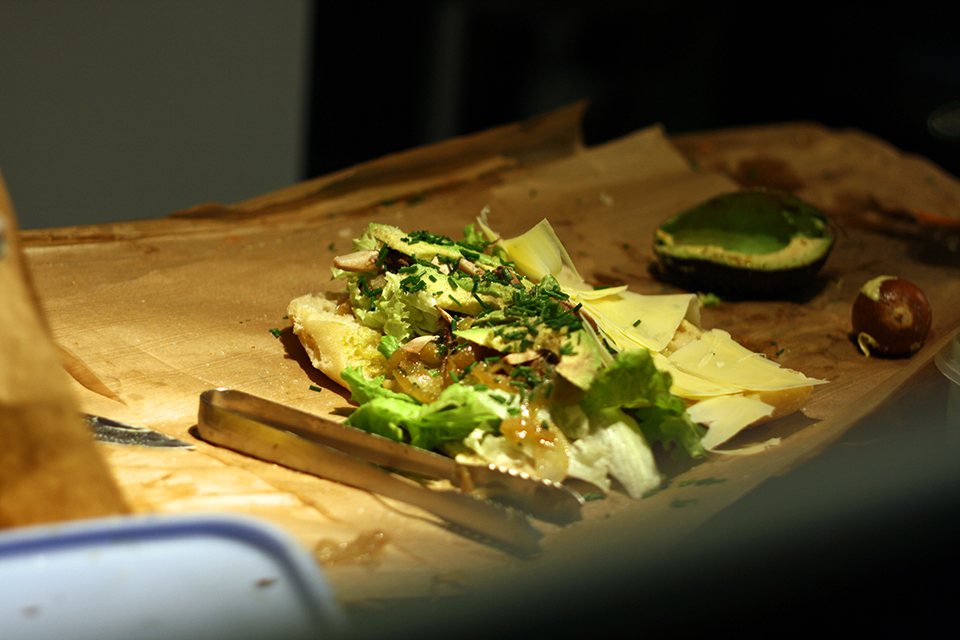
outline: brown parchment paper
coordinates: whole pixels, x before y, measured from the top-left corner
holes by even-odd
[[[907,209],[921,205],[954,217],[948,204],[959,187],[954,179],[927,162],[904,156],[879,140],[804,124],[693,136],[673,141],[656,125],[594,148],[583,148],[579,133],[582,104],[537,119],[389,157],[235,205],[208,204],[161,220],[25,232],[26,254],[57,341],[68,353],[77,392],[87,410],[139,422],[181,438],[192,439],[200,391],[223,385],[326,415],[348,405],[344,392],[311,369],[284,316],[287,302],[302,293],[330,288],[329,263],[371,220],[456,236],[486,206],[492,226],[507,236],[523,232],[544,217],[550,220],[584,275],[599,284],[626,283],[642,294],[674,291],[650,275],[652,230],[666,216],[745,183],[735,168],[743,159],[773,153],[775,176],[799,177],[788,187],[838,215],[842,232],[817,286],[772,302],[727,302],[702,309],[704,326],[725,328],[744,343],[785,365],[828,380],[801,413],[742,435],[736,445],[781,436],[782,444],[754,457],[717,456],[696,464],[662,461],[674,482],[665,490],[637,502],[616,495],[586,504],[584,521],[564,528],[537,523],[546,534],[541,557],[523,560],[455,532],[416,509],[200,443],[192,453],[102,447],[128,499],[138,510],[170,513],[197,510],[237,511],[278,522],[309,548],[349,545],[366,534],[382,533],[384,543],[366,556],[324,565],[343,601],[353,603],[466,594],[530,575],[559,575],[625,548],[656,554],[773,475],[783,473],[822,450],[862,415],[863,407],[890,394],[951,335],[960,321],[956,254],[939,253],[936,260],[925,259],[920,240],[853,224],[837,203],[856,201],[861,210],[881,201]],[[868,360],[858,353],[849,336],[849,308],[862,281],[886,271],[909,278],[924,288],[933,305],[934,326],[926,350],[909,360]],[[723,481],[699,484],[682,481],[709,478]],[[821,163],[831,163],[831,173],[815,171]]]
[[[3,179],[0,174],[0,528],[121,514],[127,511],[123,498],[102,455],[81,423],[76,399],[72,394],[67,377],[59,364],[59,355],[38,304],[27,272],[24,268],[13,207]]]

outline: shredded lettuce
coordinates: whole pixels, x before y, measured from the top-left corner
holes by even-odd
[[[618,409],[605,409],[591,417],[595,427],[591,434],[579,440],[575,443],[579,459],[592,455],[599,467],[620,483],[631,498],[639,498],[646,492],[660,485],[663,477],[658,470],[653,453],[637,424],[629,415]]]
[[[383,275],[385,282],[374,299],[369,296],[369,284],[364,279],[350,279],[347,287],[354,313],[362,323],[396,338],[402,342],[416,336],[435,332],[438,326],[439,316],[435,299],[426,289],[412,290],[402,284],[403,280],[408,277],[389,272]]]
[[[477,230],[474,224],[469,224],[464,227],[463,232],[464,239],[462,244],[473,246],[479,250],[485,247],[489,244],[489,240],[482,233]]]

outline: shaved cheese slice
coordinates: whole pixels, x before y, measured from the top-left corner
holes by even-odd
[[[578,288],[586,286],[570,256],[548,221],[544,219],[519,237],[499,240],[501,245],[506,251],[510,259],[522,273],[535,282],[539,282],[546,275],[553,275],[563,287]],[[481,218],[481,225],[485,224]]]
[[[726,331],[715,329],[703,333],[701,338],[682,347],[669,356],[669,361],[680,370],[716,382],[754,391],[784,389],[825,383],[826,381],[809,378],[801,373],[784,368],[760,354],[751,351],[734,341]]]
[[[584,288],[581,289],[573,287],[565,291],[568,295],[573,293],[581,300],[590,301],[620,293],[628,289],[627,285],[597,289],[588,288],[589,286],[584,283]]]
[[[682,320],[686,319],[699,328],[700,321],[698,297],[694,294],[645,295],[625,290],[598,297],[582,295],[579,291],[570,291],[571,298],[583,305],[583,310],[597,325],[602,334],[619,350],[645,348],[655,352],[662,351],[673,338]]]
[[[775,407],[761,401],[739,395],[731,396],[721,396],[701,401],[688,408],[688,415],[693,421],[708,426],[707,434],[701,439],[702,446],[709,451],[720,453],[754,453],[758,449],[764,449],[779,443],[779,439],[772,439],[762,444],[731,451],[717,450],[718,446],[726,442],[752,424],[771,415]]]
[[[548,221],[544,219],[524,234],[513,238],[499,239],[500,244],[520,271],[532,280],[538,282],[547,275],[552,275],[574,302],[582,304],[584,312],[591,317],[604,337],[620,350],[644,348],[657,352],[665,348],[675,334],[682,320],[686,319],[696,326],[700,327],[699,302],[696,294],[650,295],[637,294],[622,286],[605,289],[595,289],[583,280],[564,246]],[[486,209],[477,220],[489,239],[498,237],[486,224]]]
[[[740,388],[715,382],[684,372],[673,365],[666,356],[659,353],[651,353],[654,364],[659,371],[666,372],[671,375],[672,383],[670,389],[672,393],[682,398],[690,400],[698,400],[718,396],[735,394],[743,392]]]

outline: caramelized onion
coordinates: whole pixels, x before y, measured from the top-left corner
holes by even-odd
[[[444,387],[442,379],[435,371],[425,366],[419,359],[412,357],[403,360],[398,367],[399,374],[395,378],[401,390],[424,403],[428,403],[435,400]]]
[[[464,371],[471,367],[475,367],[480,359],[477,352],[478,348],[474,345],[469,343],[448,353],[442,364],[442,371],[445,384],[450,384],[455,383],[463,377]]]
[[[533,460],[536,475],[542,478],[560,482],[566,477],[569,461],[569,444],[558,428],[543,421],[537,407],[528,403],[522,403],[520,414],[502,421],[500,427],[501,436],[522,445]]]
[[[509,383],[509,378],[504,375],[494,373],[491,367],[484,363],[473,368],[470,373],[477,383],[487,385],[489,388],[501,390],[510,393],[516,393],[516,390]]]
[[[399,390],[424,403],[433,402],[442,390],[444,385],[442,379],[435,370],[428,367],[414,354],[405,351],[401,349],[397,349],[386,364],[386,375],[394,380]]]

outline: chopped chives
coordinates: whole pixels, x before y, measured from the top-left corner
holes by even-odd
[[[489,310],[489,306],[480,298],[478,294],[474,291],[471,295],[481,306],[481,307],[484,311],[488,311]]]
[[[376,262],[376,267],[381,268],[389,252],[389,246],[385,244],[380,247],[378,254],[378,258]]]

